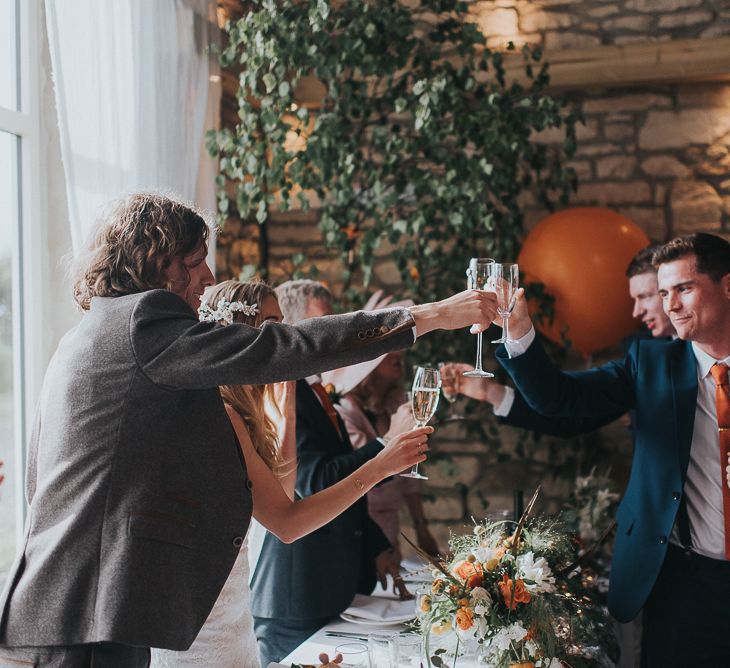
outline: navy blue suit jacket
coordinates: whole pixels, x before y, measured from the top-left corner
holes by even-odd
[[[391,546],[381,529],[369,516],[365,496],[331,522],[291,544],[282,543],[272,533],[266,532],[261,553],[251,581],[252,612],[255,617],[296,620],[334,618],[349,606],[356,593],[370,594],[376,583],[375,557]],[[343,422],[339,420],[341,436],[337,432],[314,392],[304,380],[299,380],[296,389],[296,430],[298,463],[296,489],[297,498],[306,497],[331,486],[350,474],[381,451],[383,444],[375,440],[354,451]]]
[[[523,355],[509,359],[503,346],[498,349],[497,357],[533,409],[542,414],[594,418],[610,412],[621,414],[633,408],[636,416],[634,427],[635,446],[630,479],[617,514],[618,525],[613,557],[609,595],[609,609],[618,621],[625,622],[634,618],[648,598],[666,554],[668,539],[675,521],[685,482],[693,431],[697,394],[696,362],[690,343],[683,341],[638,341],[632,345],[624,358],[587,371],[562,372],[550,361],[539,342],[535,341]]]

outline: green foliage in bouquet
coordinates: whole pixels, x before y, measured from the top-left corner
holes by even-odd
[[[464,289],[467,258],[484,255],[512,261],[518,253],[523,219],[520,196],[527,190],[549,207],[558,198],[565,202],[577,179],[564,160],[574,153],[576,114],[559,99],[546,93],[549,72],[538,47],[523,48],[525,84],[509,82],[502,53],[487,48],[484,37],[468,13],[468,3],[451,0],[416,0],[407,3],[384,0],[344,0],[335,4],[319,0],[259,0],[243,18],[227,26],[228,44],[221,55],[224,67],[240,68],[237,126],[209,134],[209,150],[220,158],[220,184],[235,183],[235,205],[241,218],[252,216],[265,225],[272,205],[287,211],[295,198],[303,211],[309,209],[312,192],[318,197],[323,240],[344,262],[345,301],[358,306],[373,276],[379,252],[394,261],[403,283],[403,296],[424,303]],[[449,334],[425,340],[417,352],[423,361],[444,357],[462,359],[473,346],[473,337]],[[554,152],[534,140],[533,132],[560,127],[565,134],[562,150]],[[305,77],[321,82],[321,98],[298,107],[297,88]],[[220,211],[225,215],[233,208],[224,189],[220,188]]]
[[[516,531],[512,522],[484,522],[476,524],[471,535],[452,536],[449,548],[454,557],[447,563],[437,561],[430,593],[421,597],[418,626],[424,636],[429,664],[440,668],[458,665],[460,650],[444,651],[440,638],[445,634],[455,634],[465,644],[479,642],[479,659],[484,666],[507,668],[510,664],[528,662],[539,668],[560,668],[564,662],[571,666],[599,666],[617,658],[617,646],[607,612],[586,588],[574,566],[578,553],[576,544],[559,521],[543,518],[521,523]]]

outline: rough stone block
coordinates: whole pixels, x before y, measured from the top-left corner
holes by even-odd
[[[603,18],[609,16],[614,15],[620,11],[620,7],[616,4],[606,4],[602,3],[592,7],[588,8],[587,13],[590,16],[596,18]]]
[[[604,30],[611,32],[616,32],[625,30],[634,32],[647,33],[651,31],[654,23],[654,17],[650,15],[630,15],[611,18],[604,20],[602,25]]]
[[[321,245],[323,242],[322,233],[316,223],[309,223],[303,222],[291,224],[273,223],[269,225],[268,230],[270,243],[275,245],[286,244],[316,244]]]
[[[635,128],[633,125],[625,123],[606,123],[604,126],[604,135],[606,139],[613,141],[624,141],[633,139],[635,132]]]
[[[693,27],[699,24],[712,21],[713,17],[712,13],[707,11],[696,11],[674,14],[664,15],[659,18],[659,28],[668,28]]]
[[[598,143],[600,144],[589,144],[579,145],[577,153],[579,157],[583,157],[616,153],[626,153],[628,148],[615,144]]]
[[[639,146],[643,149],[651,150],[655,149],[684,147],[694,144],[711,144],[730,131],[730,113],[725,109],[700,109],[696,110],[683,110],[678,112],[666,111],[650,111],[639,135]]]
[[[595,204],[601,206],[627,204],[651,204],[651,191],[648,183],[641,181],[631,181],[629,182],[598,182],[581,184],[573,199],[575,203]]]
[[[722,110],[726,110],[730,109],[730,85],[726,82],[714,82],[699,84],[678,86],[677,93],[677,103],[680,108],[693,107],[702,108],[717,108]]]
[[[626,179],[632,176],[636,169],[637,159],[633,156],[613,156],[609,157],[601,158],[596,161],[596,171],[598,179]]]
[[[599,98],[587,99],[583,102],[583,112],[587,114],[604,112],[611,113],[624,113],[630,111],[644,111],[648,109],[666,108],[671,106],[672,100],[669,94],[665,95],[656,93],[650,93],[641,92],[614,96],[608,96]]]
[[[675,157],[671,155],[655,155],[641,162],[641,169],[646,173],[652,176],[661,178],[672,177],[684,178],[691,174],[691,170]]]
[[[484,9],[479,12],[476,19],[482,33],[488,37],[504,37],[515,36],[519,35],[518,16],[517,10],[513,8],[498,8],[494,9]]]
[[[715,189],[707,183],[698,181],[677,181],[672,187],[670,200],[672,212],[674,235],[682,235],[702,231],[709,232],[720,231],[723,208],[723,203],[722,199]]]
[[[432,463],[428,460],[420,465],[424,470],[424,475],[427,475],[429,479],[429,485],[436,487],[442,487],[451,488],[458,484],[469,485],[473,484],[480,476],[480,460],[475,456],[469,456],[453,455],[447,461]]]
[[[702,5],[705,0],[663,0],[658,8],[657,0],[626,0],[625,5],[625,9],[643,12],[658,13],[658,12],[665,13],[672,12],[681,9],[696,7]]]
[[[592,162],[588,160],[572,160],[568,162],[568,166],[572,167],[575,171],[577,176],[580,181],[585,180],[589,180],[593,178]]]
[[[425,516],[430,520],[453,521],[461,520],[464,515],[464,510],[461,496],[448,490],[430,488],[424,492],[425,496],[423,503],[424,511]],[[433,501],[427,496],[434,496]]]
[[[525,32],[535,32],[551,30],[562,28],[567,28],[575,24],[577,18],[572,12],[544,11],[536,4],[534,5],[527,5],[521,13],[519,19],[520,29]]]
[[[665,242],[669,237],[669,230],[665,215],[664,207],[648,206],[646,207],[619,207],[617,211],[631,220],[645,232],[650,239],[657,242]]]
[[[573,49],[582,49],[601,45],[601,38],[596,34],[592,34],[589,32],[565,31],[567,32],[551,31],[545,34],[545,49],[548,54],[548,61],[550,52]]]
[[[730,149],[725,145],[721,143],[717,143],[705,148],[699,147],[692,147],[686,151],[686,155],[691,162],[694,172],[699,175],[717,176],[722,177],[730,172]]]
[[[655,185],[654,200],[655,204],[663,205],[666,204],[668,188],[664,184],[660,183],[656,183]]]

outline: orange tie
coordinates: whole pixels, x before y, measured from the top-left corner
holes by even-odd
[[[341,436],[336,410],[327,392],[320,381],[309,385],[315,392],[319,398],[321,403],[333,425],[338,435]]]
[[[719,437],[721,464],[725,534],[726,558],[730,560],[730,488],[726,479],[726,468],[728,464],[728,453],[730,453],[730,387],[728,381],[728,366],[725,364],[715,363],[710,371],[716,383],[716,406],[719,431]]]

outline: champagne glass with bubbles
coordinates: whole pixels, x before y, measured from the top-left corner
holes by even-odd
[[[417,428],[425,426],[433,416],[437,408],[441,391],[441,379],[439,371],[433,368],[419,366],[416,370],[411,393],[411,405]],[[408,473],[400,474],[404,477],[420,479],[428,479],[422,475],[418,471],[418,463],[416,463]]]
[[[479,289],[481,290],[492,289],[492,277],[495,261],[490,258],[471,258],[467,271],[468,285],[468,289]],[[463,375],[468,377],[491,378],[495,375],[482,369],[482,342],[483,336],[481,332],[477,334],[477,355],[476,364],[474,369],[463,373]]]
[[[494,278],[493,282],[494,288],[497,298],[497,313],[503,320],[503,325],[502,336],[497,340],[491,342],[493,343],[500,343],[513,342],[508,333],[508,322],[515,305],[516,299],[516,293],[519,287],[519,268],[517,263],[503,263],[494,265],[493,270]]]

